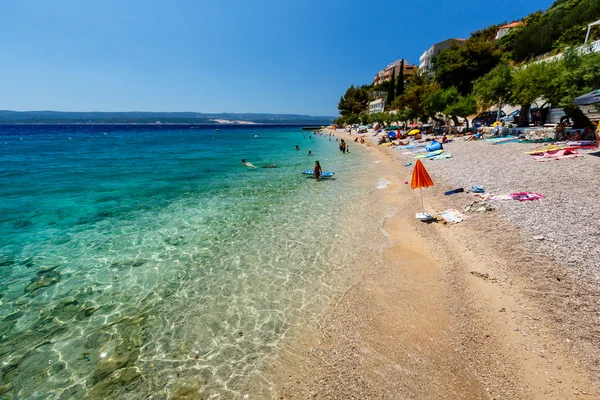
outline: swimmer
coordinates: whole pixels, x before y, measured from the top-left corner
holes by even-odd
[[[299,146],[297,144],[295,147],[295,150],[300,150]]]
[[[242,165],[246,166],[250,168],[257,168],[254,165],[249,162],[245,162],[247,161],[244,159],[242,159]]]
[[[308,154],[309,157],[310,155],[311,157],[312,153],[309,149]]]

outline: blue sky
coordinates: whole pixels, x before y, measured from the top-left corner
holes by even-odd
[[[421,53],[434,43],[450,37],[467,38],[471,32],[493,24],[520,18],[535,10],[549,8],[553,0],[484,2],[480,0],[344,1],[231,0],[227,1],[185,0],[158,1],[148,0],[104,0],[100,1],[62,0],[8,0],[0,2],[0,109],[21,110],[106,111],[175,111],[295,113],[317,115],[337,115],[337,101],[350,84],[371,83],[375,73],[394,60],[403,57],[416,64]]]

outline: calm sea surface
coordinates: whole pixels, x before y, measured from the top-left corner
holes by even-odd
[[[239,398],[244,380],[272,358],[284,338],[298,326],[309,322],[343,289],[345,268],[376,248],[379,217],[369,207],[377,182],[364,173],[374,166],[368,151],[351,143],[351,154],[340,154],[334,138],[303,133],[298,127],[223,126],[218,133],[213,126],[19,126],[0,126],[0,354],[3,384],[13,383],[12,395],[22,399],[81,398],[87,393],[126,398],[170,398],[190,388],[209,398]],[[300,172],[311,167],[318,158],[326,171],[336,171],[336,179],[318,183]],[[258,168],[241,166],[243,157]],[[277,168],[261,168],[274,163]]]

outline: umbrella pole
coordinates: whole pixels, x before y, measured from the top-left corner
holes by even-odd
[[[421,201],[422,205],[422,211],[424,214],[424,206],[422,192],[422,188],[420,188]]]

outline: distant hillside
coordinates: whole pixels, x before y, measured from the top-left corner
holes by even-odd
[[[224,121],[235,123],[280,124],[315,125],[329,124],[334,118],[329,116],[316,116],[289,114],[236,113],[218,113],[214,114],[190,112],[69,112],[47,111],[28,111],[24,112],[0,110],[0,124],[23,123],[59,123],[63,124],[76,123],[164,123],[217,124]]]

